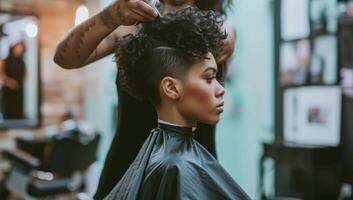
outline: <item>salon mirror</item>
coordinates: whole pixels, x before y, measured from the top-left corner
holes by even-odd
[[[38,19],[35,15],[2,11],[0,9],[0,128],[26,128],[39,126],[40,122],[40,69],[40,61],[38,35],[39,30],[38,25]]]

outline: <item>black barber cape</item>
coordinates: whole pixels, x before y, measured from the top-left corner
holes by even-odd
[[[221,166],[209,152],[193,139],[194,134],[191,127],[181,127],[162,123],[158,123],[158,127],[152,130],[149,136],[140,150],[136,158],[122,178],[110,193],[105,199],[110,200],[133,200],[137,199],[148,200],[221,200],[225,199],[238,200],[245,200],[250,199],[225,170]]]

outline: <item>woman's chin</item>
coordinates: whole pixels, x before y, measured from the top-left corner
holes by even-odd
[[[220,119],[220,116],[216,116],[218,117],[214,117],[207,119],[197,120],[200,122],[211,125],[214,125],[218,123]]]

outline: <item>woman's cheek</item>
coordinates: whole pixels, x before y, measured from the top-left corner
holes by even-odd
[[[204,87],[206,86],[200,84],[198,85],[194,84],[194,85],[187,86],[185,89],[185,97],[186,95],[187,99],[192,100],[204,105],[209,103],[211,101],[211,97],[209,94],[209,89],[211,88]]]

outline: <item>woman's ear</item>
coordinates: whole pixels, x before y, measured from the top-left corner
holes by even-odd
[[[180,98],[182,90],[181,92],[181,90],[182,88],[180,84],[180,81],[176,79],[169,76],[166,76],[161,80],[160,85],[162,91],[161,92],[167,97],[173,100],[176,100]]]

